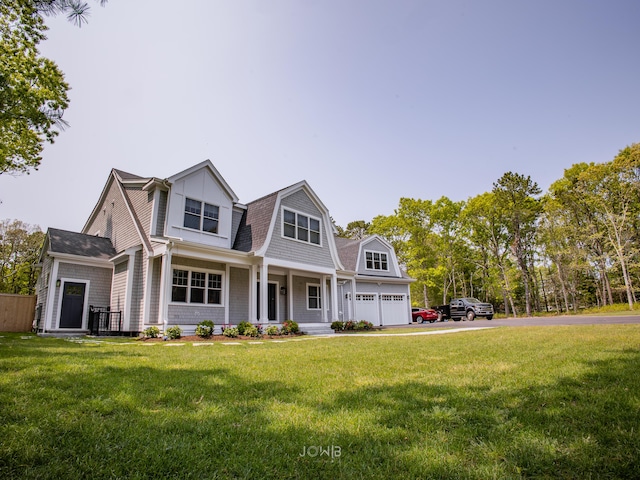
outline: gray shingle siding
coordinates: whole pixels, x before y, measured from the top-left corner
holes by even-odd
[[[58,278],[85,280],[90,281],[89,288],[88,305],[101,306],[108,306],[110,297],[112,269],[59,262],[58,271]],[[58,309],[59,293],[63,285],[56,289],[53,306],[54,318],[57,316]],[[55,318],[53,329],[58,328],[59,324],[59,318]],[[85,317],[87,312],[85,311]]]
[[[136,246],[141,244],[141,240],[127,207],[126,203],[115,181],[111,178],[109,187],[103,203],[96,210],[96,214],[91,223],[87,224],[82,233],[90,235],[96,235],[99,231],[99,236],[103,237],[110,238],[116,251],[121,252],[131,247]]]
[[[212,270],[225,272],[226,265],[221,263],[215,262],[206,261],[197,259],[185,257],[174,256],[172,259],[172,266],[177,267],[183,267],[189,269]]]
[[[160,295],[160,291],[161,287],[160,283],[161,275],[162,257],[152,259],[153,264],[152,268],[151,291],[150,296],[148,321],[152,324],[161,323],[159,317]]]
[[[164,191],[160,191],[159,195],[159,199],[157,209],[157,219],[155,235],[158,236],[163,236],[164,234],[166,218],[167,210],[167,204],[168,192]]]
[[[293,307],[293,311],[290,319],[300,323],[311,322],[322,322],[322,310],[307,310],[307,283],[322,285],[322,281],[316,278],[297,276],[293,276],[291,289],[294,296]],[[325,304],[325,299],[321,299],[323,308]]]
[[[375,238],[365,243],[361,243],[360,259],[357,272],[362,275],[373,275],[381,277],[401,277],[400,272],[395,267],[392,260],[393,256],[392,251],[385,245],[376,238]],[[386,253],[388,258],[388,271],[378,270],[370,270],[366,268],[366,251],[379,252]]]
[[[170,304],[168,308],[168,314],[169,324],[174,325],[185,325],[194,327],[203,320],[210,320],[219,325],[224,324],[225,316],[225,308],[202,305],[195,306],[186,304],[184,305]]]
[[[144,287],[146,278],[147,266],[146,258],[143,257],[142,251],[137,251],[134,257],[133,285],[131,287],[131,313],[130,318],[129,331],[137,332],[142,331],[144,302]]]
[[[117,264],[114,269],[113,274],[111,298],[110,302],[112,311],[119,311],[124,314],[125,307],[126,289],[128,270],[128,259],[122,262]]]
[[[153,208],[153,192],[143,191],[141,187],[136,187],[125,185],[125,191],[129,198],[143,229],[144,234],[148,236],[150,235],[151,219]]]
[[[242,321],[247,321],[249,318],[249,292],[250,270],[241,268],[230,268],[229,289],[229,323],[236,324]]]
[[[282,236],[282,208],[278,209],[275,223],[271,240],[266,252],[266,257],[304,263],[317,266],[333,268],[335,267],[330,251],[327,234],[327,230],[331,229],[331,225],[325,225],[322,215],[319,210],[303,190],[299,190],[290,195],[283,198],[281,204],[302,214],[306,214],[321,219],[321,246],[307,243],[288,238]]]
[[[368,282],[356,281],[356,293],[367,293],[390,294],[402,294],[409,295],[409,285],[405,284],[397,284],[383,283],[380,285],[374,282]]]

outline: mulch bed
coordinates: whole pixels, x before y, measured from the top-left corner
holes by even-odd
[[[298,334],[294,334],[273,336],[265,335],[259,337],[239,336],[234,338],[221,335],[213,335],[207,338],[200,337],[195,335],[189,336],[183,336],[178,339],[171,340],[171,339],[166,340],[166,342],[227,342],[246,340],[255,341],[276,340],[304,336],[303,332]],[[165,342],[162,338],[146,338],[138,340],[144,342]]]

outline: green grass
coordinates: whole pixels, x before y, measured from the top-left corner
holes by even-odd
[[[431,336],[366,338],[349,336],[251,345],[169,346],[120,340],[101,343],[78,343],[48,338],[21,339],[22,335],[6,334],[0,340],[0,478],[378,478],[382,479],[447,478],[640,478],[640,325],[505,328]],[[334,457],[319,454],[316,446],[333,447]],[[303,449],[316,455],[301,456]]]

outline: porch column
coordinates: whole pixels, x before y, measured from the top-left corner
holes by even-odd
[[[260,314],[258,320],[260,323],[269,321],[268,314],[268,304],[269,300],[268,289],[268,264],[263,261],[263,263],[260,267]]]
[[[159,317],[157,320],[163,324],[163,328],[166,330],[168,323],[168,304],[171,298],[172,275],[171,264],[172,260],[171,245],[168,245],[165,253],[162,257],[162,262],[160,286],[160,294]]]
[[[327,287],[328,276],[323,274],[321,284],[321,294],[322,316],[322,322],[328,322],[328,315],[329,305],[327,301],[328,296]]]
[[[332,317],[332,321],[335,321],[339,319],[338,295],[337,280],[337,274],[332,274],[330,283],[331,295],[331,303]]]

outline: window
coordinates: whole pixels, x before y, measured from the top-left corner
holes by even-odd
[[[320,285],[314,284],[307,284],[307,294],[308,292],[307,298],[308,302],[307,303],[307,308],[310,310],[321,310],[321,294]]]
[[[222,274],[174,269],[173,273],[172,296],[171,301],[181,303],[203,304],[214,305],[222,305]]]
[[[320,220],[315,218],[311,217],[285,209],[283,212],[283,236],[305,242],[320,245]]]
[[[369,251],[365,252],[366,264],[366,269],[373,270],[377,270],[388,271],[388,257],[386,253],[378,252],[374,252]]]
[[[197,230],[200,230],[214,234],[218,232],[219,211],[219,207],[214,205],[188,198],[186,198],[185,204],[184,227]]]

